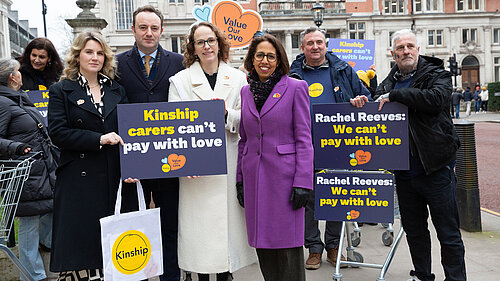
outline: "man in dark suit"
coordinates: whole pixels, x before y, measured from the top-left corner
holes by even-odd
[[[169,78],[183,69],[182,62],[183,58],[181,55],[164,50],[159,44],[160,37],[163,30],[163,14],[151,5],[139,7],[133,14],[133,24],[132,29],[135,39],[135,43],[132,49],[117,55],[118,65],[118,81],[125,89],[130,103],[145,103],[164,102],[168,101]],[[153,197],[156,208],[160,206],[164,267],[164,274],[160,277],[160,281],[180,281],[180,271],[178,266],[177,251],[178,196],[178,178],[171,178],[167,179],[157,179],[141,180],[144,191],[147,207]],[[123,206],[122,211],[138,210],[136,189],[130,186],[122,190]]]

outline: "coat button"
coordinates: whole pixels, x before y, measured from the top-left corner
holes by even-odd
[[[259,155],[261,154],[260,149],[257,150],[257,151],[258,156]]]
[[[151,91],[149,94],[152,95],[155,93]]]
[[[80,154],[80,158],[83,158],[81,159],[85,158],[85,154],[81,153],[83,154]]]
[[[86,172],[84,170],[82,173],[81,171],[81,176],[84,177],[86,176]]]
[[[83,124],[83,120],[81,119],[77,119],[77,123],[81,124],[82,122]]]

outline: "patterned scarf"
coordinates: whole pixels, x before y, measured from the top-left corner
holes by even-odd
[[[283,75],[279,71],[275,71],[265,82],[261,82],[256,72],[257,71],[252,71],[248,77],[248,81],[250,86],[250,90],[253,94],[256,107],[259,113],[264,104],[275,85],[280,81]]]

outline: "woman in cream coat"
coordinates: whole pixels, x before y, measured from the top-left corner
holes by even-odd
[[[187,101],[220,99],[225,101],[227,169],[227,175],[206,176],[195,178],[180,178],[179,207],[179,224],[178,241],[179,267],[187,271],[201,273],[198,280],[208,280],[208,273],[217,273],[217,281],[229,281],[230,274],[241,268],[256,262],[256,255],[253,249],[248,246],[244,213],[237,200],[235,185],[239,135],[240,111],[240,89],[247,84],[246,77],[244,73],[231,67],[226,64],[229,54],[229,45],[223,33],[215,26],[209,23],[202,22],[194,25],[185,41],[186,47],[184,58],[186,69],[171,77],[171,85],[169,91],[169,101]]]

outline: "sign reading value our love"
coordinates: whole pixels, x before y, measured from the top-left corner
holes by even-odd
[[[48,108],[49,96],[49,91],[47,90],[30,90],[32,91],[27,91],[29,97],[42,116],[46,125],[48,124],[47,121]]]
[[[348,103],[332,104],[312,104],[312,119],[315,169],[341,169],[374,170],[382,169],[393,170],[409,170],[408,110],[407,106],[394,102],[384,104],[382,110],[378,111],[379,103],[366,103],[360,110]]]
[[[341,59],[347,62],[355,71],[362,70],[367,71],[370,66],[374,64],[375,44],[375,40],[347,39],[330,38],[328,42],[328,47],[329,51],[331,51]]]
[[[392,174],[377,172],[338,172],[315,174],[315,220],[350,221],[368,222],[379,223],[393,223],[394,217],[394,178]]]
[[[125,144],[120,147],[120,159],[122,178],[137,178],[141,179],[162,178],[201,175],[227,174],[226,157],[224,103],[221,99],[210,101],[175,102],[161,103],[125,104],[118,105],[118,118],[119,132]]]
[[[206,5],[201,6],[197,5],[193,7],[193,15],[196,20],[210,22],[218,27],[220,30],[224,32],[231,43],[231,48],[234,49],[243,48],[249,46],[255,33],[262,30],[263,22],[262,18],[259,13],[253,10],[245,10],[239,3],[232,1],[220,1],[213,7]]]

